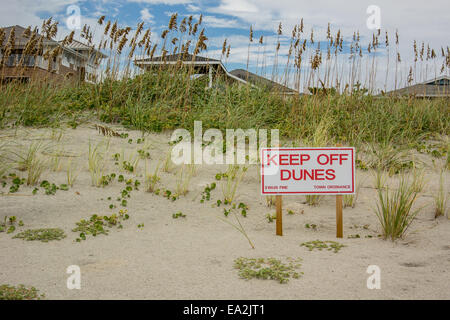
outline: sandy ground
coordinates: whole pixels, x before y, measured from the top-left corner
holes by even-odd
[[[313,240],[335,240],[335,198],[327,197],[317,208],[306,205],[302,196],[284,197],[284,209],[294,211],[293,215],[284,215],[284,237],[275,236],[275,222],[269,224],[265,215],[275,212],[260,194],[256,168],[250,168],[239,187],[237,201],[249,205],[248,217],[239,219],[257,248],[252,249],[246,239],[232,227],[218,218],[224,218],[223,209],[212,206],[222,195],[220,184],[211,194],[212,201],[200,203],[200,194],[206,185],[214,182],[216,173],[225,171],[225,166],[199,166],[196,176],[192,178],[188,194],[174,202],[143,190],[133,191],[127,207],[130,218],[121,230],[112,229],[108,236],[89,237],[80,243],[75,242],[77,234],[71,231],[77,222],[94,214],[111,214],[119,209],[110,210],[107,196],[115,199],[123,188],[117,181],[103,188],[92,187],[87,165],[88,143],[105,140],[93,127],[83,126],[74,130],[66,128],[60,141],[48,129],[18,130],[17,137],[8,137],[13,131],[2,131],[0,135],[5,139],[26,144],[41,138],[56,147],[64,144],[64,152],[74,155],[81,171],[75,184],[69,191],[59,191],[53,196],[45,195],[41,189],[37,195],[31,195],[33,188],[23,186],[16,195],[6,195],[10,186],[0,189],[6,194],[0,195],[0,217],[14,215],[25,222],[25,226],[18,229],[60,227],[67,233],[67,239],[46,243],[13,239],[10,234],[0,233],[0,284],[35,286],[50,299],[450,299],[450,221],[445,216],[435,220],[432,195],[437,189],[438,175],[431,170],[427,172],[427,186],[416,205],[429,204],[420,213],[403,240],[392,242],[378,238],[379,224],[373,209],[375,205],[375,192],[370,174],[358,171],[358,178],[362,183],[356,207],[344,209],[344,239],[338,241],[346,245],[338,254],[328,251],[308,251],[301,243]],[[269,281],[240,279],[233,265],[234,258],[242,257],[302,257],[302,277],[285,284]],[[144,146],[135,144],[140,132],[128,131],[134,143],[129,144],[127,139],[111,138],[109,173],[123,174],[114,164],[111,155],[124,149],[127,155]],[[151,134],[145,140],[150,143],[150,168],[154,167],[159,159],[164,159],[168,148],[169,134]],[[365,284],[369,276],[366,272],[368,265],[378,265],[381,270],[381,290],[369,290]],[[77,264],[81,269],[81,290],[69,290],[66,286],[68,275],[65,268]],[[66,183],[66,158],[62,158],[62,170],[58,172],[46,171],[41,178],[58,184]],[[173,190],[175,186],[175,173],[162,173],[161,185]],[[144,162],[140,161],[137,177],[143,184]],[[184,219],[173,219],[172,214],[180,210],[188,216]],[[317,230],[306,229],[304,224],[317,224]],[[362,238],[347,238],[358,233]],[[136,226],[142,223],[146,224],[142,230]],[[445,180],[448,186],[448,171]]]

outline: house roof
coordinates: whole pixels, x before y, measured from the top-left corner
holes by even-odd
[[[243,69],[236,69],[230,72],[230,73],[235,76],[259,87],[265,87],[271,90],[274,90],[285,93],[296,93],[296,91],[288,87],[276,82],[256,74]]]
[[[73,39],[71,43],[65,45],[66,47],[74,50],[80,52],[92,52],[97,54],[102,58],[106,58],[107,56],[100,51],[94,48],[94,46],[90,46],[83,43],[77,40]],[[59,43],[62,43],[62,41],[59,41]]]
[[[29,38],[23,36],[23,32],[27,29],[23,27],[18,25],[14,25],[16,26],[11,26],[3,28],[1,28],[5,33],[5,39],[3,43],[0,46],[1,47],[5,46],[12,30],[14,27],[15,35],[15,42],[14,46],[17,48],[21,48],[25,46],[29,39]],[[44,46],[54,46],[58,44],[57,41],[45,38],[44,36],[43,41]],[[39,32],[38,35],[40,35]]]
[[[391,91],[386,94],[391,95],[413,95],[419,97],[450,97],[450,76],[445,75],[443,76],[437,77],[418,84],[413,85],[403,88]]]
[[[216,64],[220,63],[220,60],[205,57],[196,55],[189,54],[177,53],[179,54],[166,55],[163,60],[163,56],[159,56],[150,58],[139,59],[135,60],[135,65],[144,64],[160,64],[161,62],[166,63],[171,63],[183,60],[184,63],[188,62],[197,63],[195,62],[204,63]]]
[[[23,35],[26,28],[18,25],[14,25],[16,26],[12,26],[1,28],[5,33],[5,39],[3,43],[4,44],[0,44],[0,48],[5,46],[12,30],[14,27],[15,35],[15,42],[14,47],[18,49],[22,49],[26,44],[29,40],[29,38],[24,36]],[[78,45],[81,49],[82,46],[89,48],[89,47],[78,41],[74,40],[78,43],[73,47],[69,45],[64,46],[63,49],[68,52],[72,53],[74,55],[83,58],[87,58],[75,49]],[[61,41],[56,41],[52,39],[49,39],[43,36],[43,43],[44,47],[52,47],[60,45]],[[41,34],[37,33],[38,36],[42,36]],[[102,57],[106,57],[102,53]]]
[[[183,56],[183,54],[176,54],[172,55],[166,55],[163,60],[162,56],[150,58],[138,59],[134,61],[135,65],[142,68],[149,66],[162,65],[166,64],[171,65],[178,63],[181,60],[183,64],[192,65],[202,73],[206,73],[208,66],[213,66],[218,70],[222,71],[228,78],[242,83],[249,84],[253,87],[264,87],[269,89],[278,91],[285,94],[294,94],[296,91],[283,85],[258,75],[242,69],[238,69],[228,72],[222,62],[219,60],[191,54],[187,54]]]

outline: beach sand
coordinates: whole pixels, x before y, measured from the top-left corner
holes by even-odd
[[[144,191],[144,160],[140,161],[136,177],[142,184],[139,191],[133,191],[126,207],[131,218],[123,223],[123,229],[111,228],[109,235],[87,236],[87,241],[75,242],[78,234],[71,231],[81,219],[88,219],[92,214],[107,215],[118,212],[121,207],[115,200],[123,188],[123,183],[114,182],[103,188],[92,187],[88,167],[88,144],[106,140],[91,124],[74,129],[65,129],[59,142],[57,133],[48,129],[19,129],[14,138],[12,130],[1,131],[4,141],[26,144],[42,139],[54,147],[64,146],[64,153],[72,156],[80,171],[74,186],[67,191],[58,190],[55,195],[45,195],[41,187],[37,195],[32,195],[33,187],[21,186],[17,193],[8,195],[9,185],[0,190],[4,192],[0,197],[0,218],[13,215],[26,224],[13,234],[0,233],[0,284],[34,286],[49,299],[450,299],[450,221],[445,216],[435,219],[433,195],[438,189],[438,174],[430,168],[426,171],[427,184],[415,207],[424,206],[402,240],[393,241],[380,239],[380,226],[374,211],[376,204],[376,191],[373,187],[373,178],[369,172],[357,171],[357,179],[362,183],[355,208],[344,208],[344,239],[336,239],[335,212],[335,197],[327,196],[318,206],[312,207],[307,205],[303,196],[283,196],[283,215],[284,236],[275,236],[275,222],[269,223],[265,215],[275,213],[275,207],[269,208],[261,195],[256,166],[250,167],[238,188],[236,202],[242,202],[248,205],[247,217],[238,217],[256,248],[251,248],[245,237],[221,218],[235,222],[233,215],[224,218],[223,207],[215,206],[216,200],[223,199],[220,181],[215,181],[215,175],[226,170],[226,165],[197,165],[197,173],[189,183],[189,193],[175,201]],[[237,257],[301,258],[303,275],[284,284],[269,280],[242,280],[233,266]],[[128,130],[129,138],[111,137],[107,173],[123,174],[130,177],[136,176],[125,173],[115,166],[112,155],[124,151],[126,156],[145,146],[136,142],[142,133]],[[64,240],[47,242],[13,240],[12,235],[29,228],[62,228],[68,236]],[[169,150],[169,133],[145,135],[151,159],[147,160],[150,172]],[[330,251],[310,251],[299,244],[317,239],[338,241],[346,245],[337,253]],[[61,171],[45,171],[41,178],[58,185],[66,182],[66,168],[68,157],[61,157]],[[66,285],[68,275],[65,270],[71,265],[78,265],[81,270],[81,290],[69,290]],[[367,280],[370,275],[366,272],[369,265],[378,265],[381,271],[381,289],[367,289]],[[174,190],[177,168],[171,173],[161,173],[160,188]],[[211,192],[211,201],[200,202],[202,189],[213,182],[217,182],[217,188]],[[172,219],[172,215],[180,210],[187,218]],[[305,228],[306,224],[317,224],[316,230]],[[387,184],[395,186],[396,178],[390,178]],[[445,182],[449,188],[449,173],[445,172]],[[117,203],[117,208],[110,210],[109,203]],[[120,126],[112,126],[116,131],[125,132]],[[141,229],[136,226],[142,223],[146,226]],[[292,210],[294,214],[288,215],[287,210]],[[348,238],[358,234],[360,238]]]

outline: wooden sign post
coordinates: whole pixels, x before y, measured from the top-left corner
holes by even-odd
[[[283,235],[282,226],[282,196],[280,195],[276,195],[276,235],[281,236]]]
[[[336,195],[336,237],[339,238],[343,238],[343,202],[342,195]]]
[[[343,196],[341,195],[336,195],[336,237],[339,238],[343,238]],[[341,143],[336,145],[338,147],[342,147]]]
[[[261,148],[261,195],[276,195],[276,235],[283,236],[282,223],[282,195],[310,195],[323,194],[336,196],[336,238],[343,238],[343,194],[355,194],[355,149],[338,145],[336,147],[318,148]]]

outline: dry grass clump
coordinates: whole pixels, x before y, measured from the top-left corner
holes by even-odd
[[[148,173],[147,168],[147,161],[145,161],[145,185],[146,191],[152,193],[156,191],[156,187],[158,183],[161,179],[159,175],[159,171],[161,163],[159,161],[158,163],[154,169],[154,171],[150,173]]]
[[[435,218],[439,217],[440,216],[445,216],[448,209],[448,189],[444,182],[445,169],[441,169],[439,175],[439,180],[438,191],[434,194],[435,210]],[[449,217],[448,213],[447,216]]]
[[[402,174],[399,179],[397,189],[392,190],[387,186],[383,189],[378,189],[377,192],[378,193],[377,206],[375,211],[381,225],[383,238],[385,239],[389,238],[392,240],[403,237],[408,228],[420,211],[420,208],[413,210],[413,206],[417,200],[418,194],[421,190],[418,190],[416,185],[410,182],[410,178],[407,174]]]
[[[229,165],[226,172],[221,180],[222,184],[222,191],[224,198],[224,204],[230,204],[234,201],[237,189],[245,174],[247,170],[247,167],[236,165]]]
[[[77,179],[79,172],[77,169],[76,164],[72,163],[74,162],[72,158],[70,158],[67,162],[66,177],[67,185],[70,185],[68,186],[73,187],[73,185]]]
[[[109,139],[107,142],[103,141],[99,142],[94,147],[89,140],[88,164],[89,172],[90,172],[92,185],[98,187],[102,186],[102,177],[105,175],[107,162],[107,153],[109,149]]]
[[[179,196],[183,195],[183,196],[187,194],[189,190],[189,184],[193,175],[191,167],[186,166],[183,164],[180,168],[176,176],[175,196]]]
[[[27,172],[27,176],[26,181],[27,185],[36,185],[38,182],[42,174],[49,166],[49,161],[41,154],[49,147],[41,139],[32,143],[27,147],[18,146],[18,150],[12,149],[10,152],[14,158],[14,162],[18,170]]]

